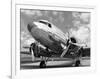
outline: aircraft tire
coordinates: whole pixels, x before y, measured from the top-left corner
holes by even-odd
[[[45,61],[41,61],[40,64],[40,68],[46,68],[46,64]]]
[[[80,65],[80,60],[77,60],[75,63],[75,67],[79,67]]]

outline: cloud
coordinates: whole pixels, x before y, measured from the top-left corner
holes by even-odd
[[[65,19],[64,20],[63,13],[64,12],[60,12],[59,15],[58,19],[59,19],[61,23],[63,23]]]
[[[57,16],[59,12],[55,11],[52,12],[54,16]]]
[[[28,38],[30,39],[25,40],[25,44],[27,45],[31,45],[30,44],[35,42],[36,41],[32,38]]]
[[[37,12],[36,10],[36,15],[38,16],[42,16],[44,14],[40,13],[42,12],[38,10]]]
[[[32,16],[36,15],[37,16],[42,16],[42,14],[40,10],[26,10],[22,9],[21,12],[27,15]]]
[[[72,22],[74,26],[75,27],[79,27],[81,23],[80,22],[79,20],[76,20],[72,21]]]
[[[22,8],[21,12],[27,15],[35,15],[35,11],[29,10],[23,10]]]
[[[35,39],[32,37],[27,33],[23,31],[21,33],[21,41],[23,41],[23,45],[29,45],[33,42],[35,42]]]
[[[70,32],[70,36],[75,37],[78,42],[79,43],[83,43],[90,47],[90,21],[89,23],[90,19],[90,13],[78,12],[72,12],[73,19],[73,23],[72,21],[74,28],[71,28],[69,32]],[[76,30],[76,28],[77,28],[77,29]]]
[[[90,32],[89,32],[88,28],[83,27],[79,27],[78,30],[72,29],[70,31],[70,35],[71,37],[75,37],[77,39],[78,43],[82,43],[87,44],[89,40],[90,36]]]
[[[82,19],[84,23],[85,22],[89,23],[90,17],[90,13],[81,13],[80,17],[81,21]]]
[[[75,20],[80,20],[81,22],[81,20],[85,23],[89,23],[90,17],[90,13],[80,12],[73,12],[72,15],[73,16]]]
[[[80,17],[80,13],[78,12],[72,12],[72,16],[75,18],[79,18]]]

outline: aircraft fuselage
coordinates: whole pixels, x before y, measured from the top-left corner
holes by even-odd
[[[39,42],[46,47],[47,47],[56,53],[59,53],[63,51],[63,46],[62,48],[61,44],[66,44],[66,39],[62,37],[65,37],[63,36],[64,34],[61,30],[54,26],[50,27],[49,27],[46,25],[41,25],[43,24],[38,25],[34,23],[30,24],[28,24],[28,29],[31,34],[34,39],[35,37],[35,40]],[[45,28],[40,28],[43,27]],[[55,29],[57,30],[54,30]],[[61,34],[63,35],[60,35]]]

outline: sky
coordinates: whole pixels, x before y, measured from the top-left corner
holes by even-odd
[[[89,48],[90,46],[90,17],[91,13],[86,12],[82,12],[66,11],[57,11],[53,10],[55,11],[51,10],[42,10],[26,9],[21,9],[20,12],[20,16],[21,14],[20,18],[21,24],[20,23],[21,27],[20,25],[21,31],[21,47],[23,47],[25,45],[29,44],[34,41],[34,40],[29,33],[27,29],[27,24],[31,22],[41,20],[41,19],[46,20],[50,22],[63,31],[66,35],[66,37],[68,33],[70,36],[71,37],[72,36],[76,38],[79,44],[80,43],[85,43]]]

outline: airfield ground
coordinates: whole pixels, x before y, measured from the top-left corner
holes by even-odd
[[[29,54],[21,54],[20,59],[20,64],[21,62],[20,67],[22,69],[40,69],[39,66],[41,58],[40,60],[40,58],[36,58],[34,59],[36,60],[32,61],[32,56]],[[45,68],[52,68],[65,67],[74,67],[72,66],[73,60],[72,59],[66,58],[50,58],[48,62],[47,63],[47,67]],[[90,66],[90,57],[82,57],[81,63],[80,67],[85,67]]]

